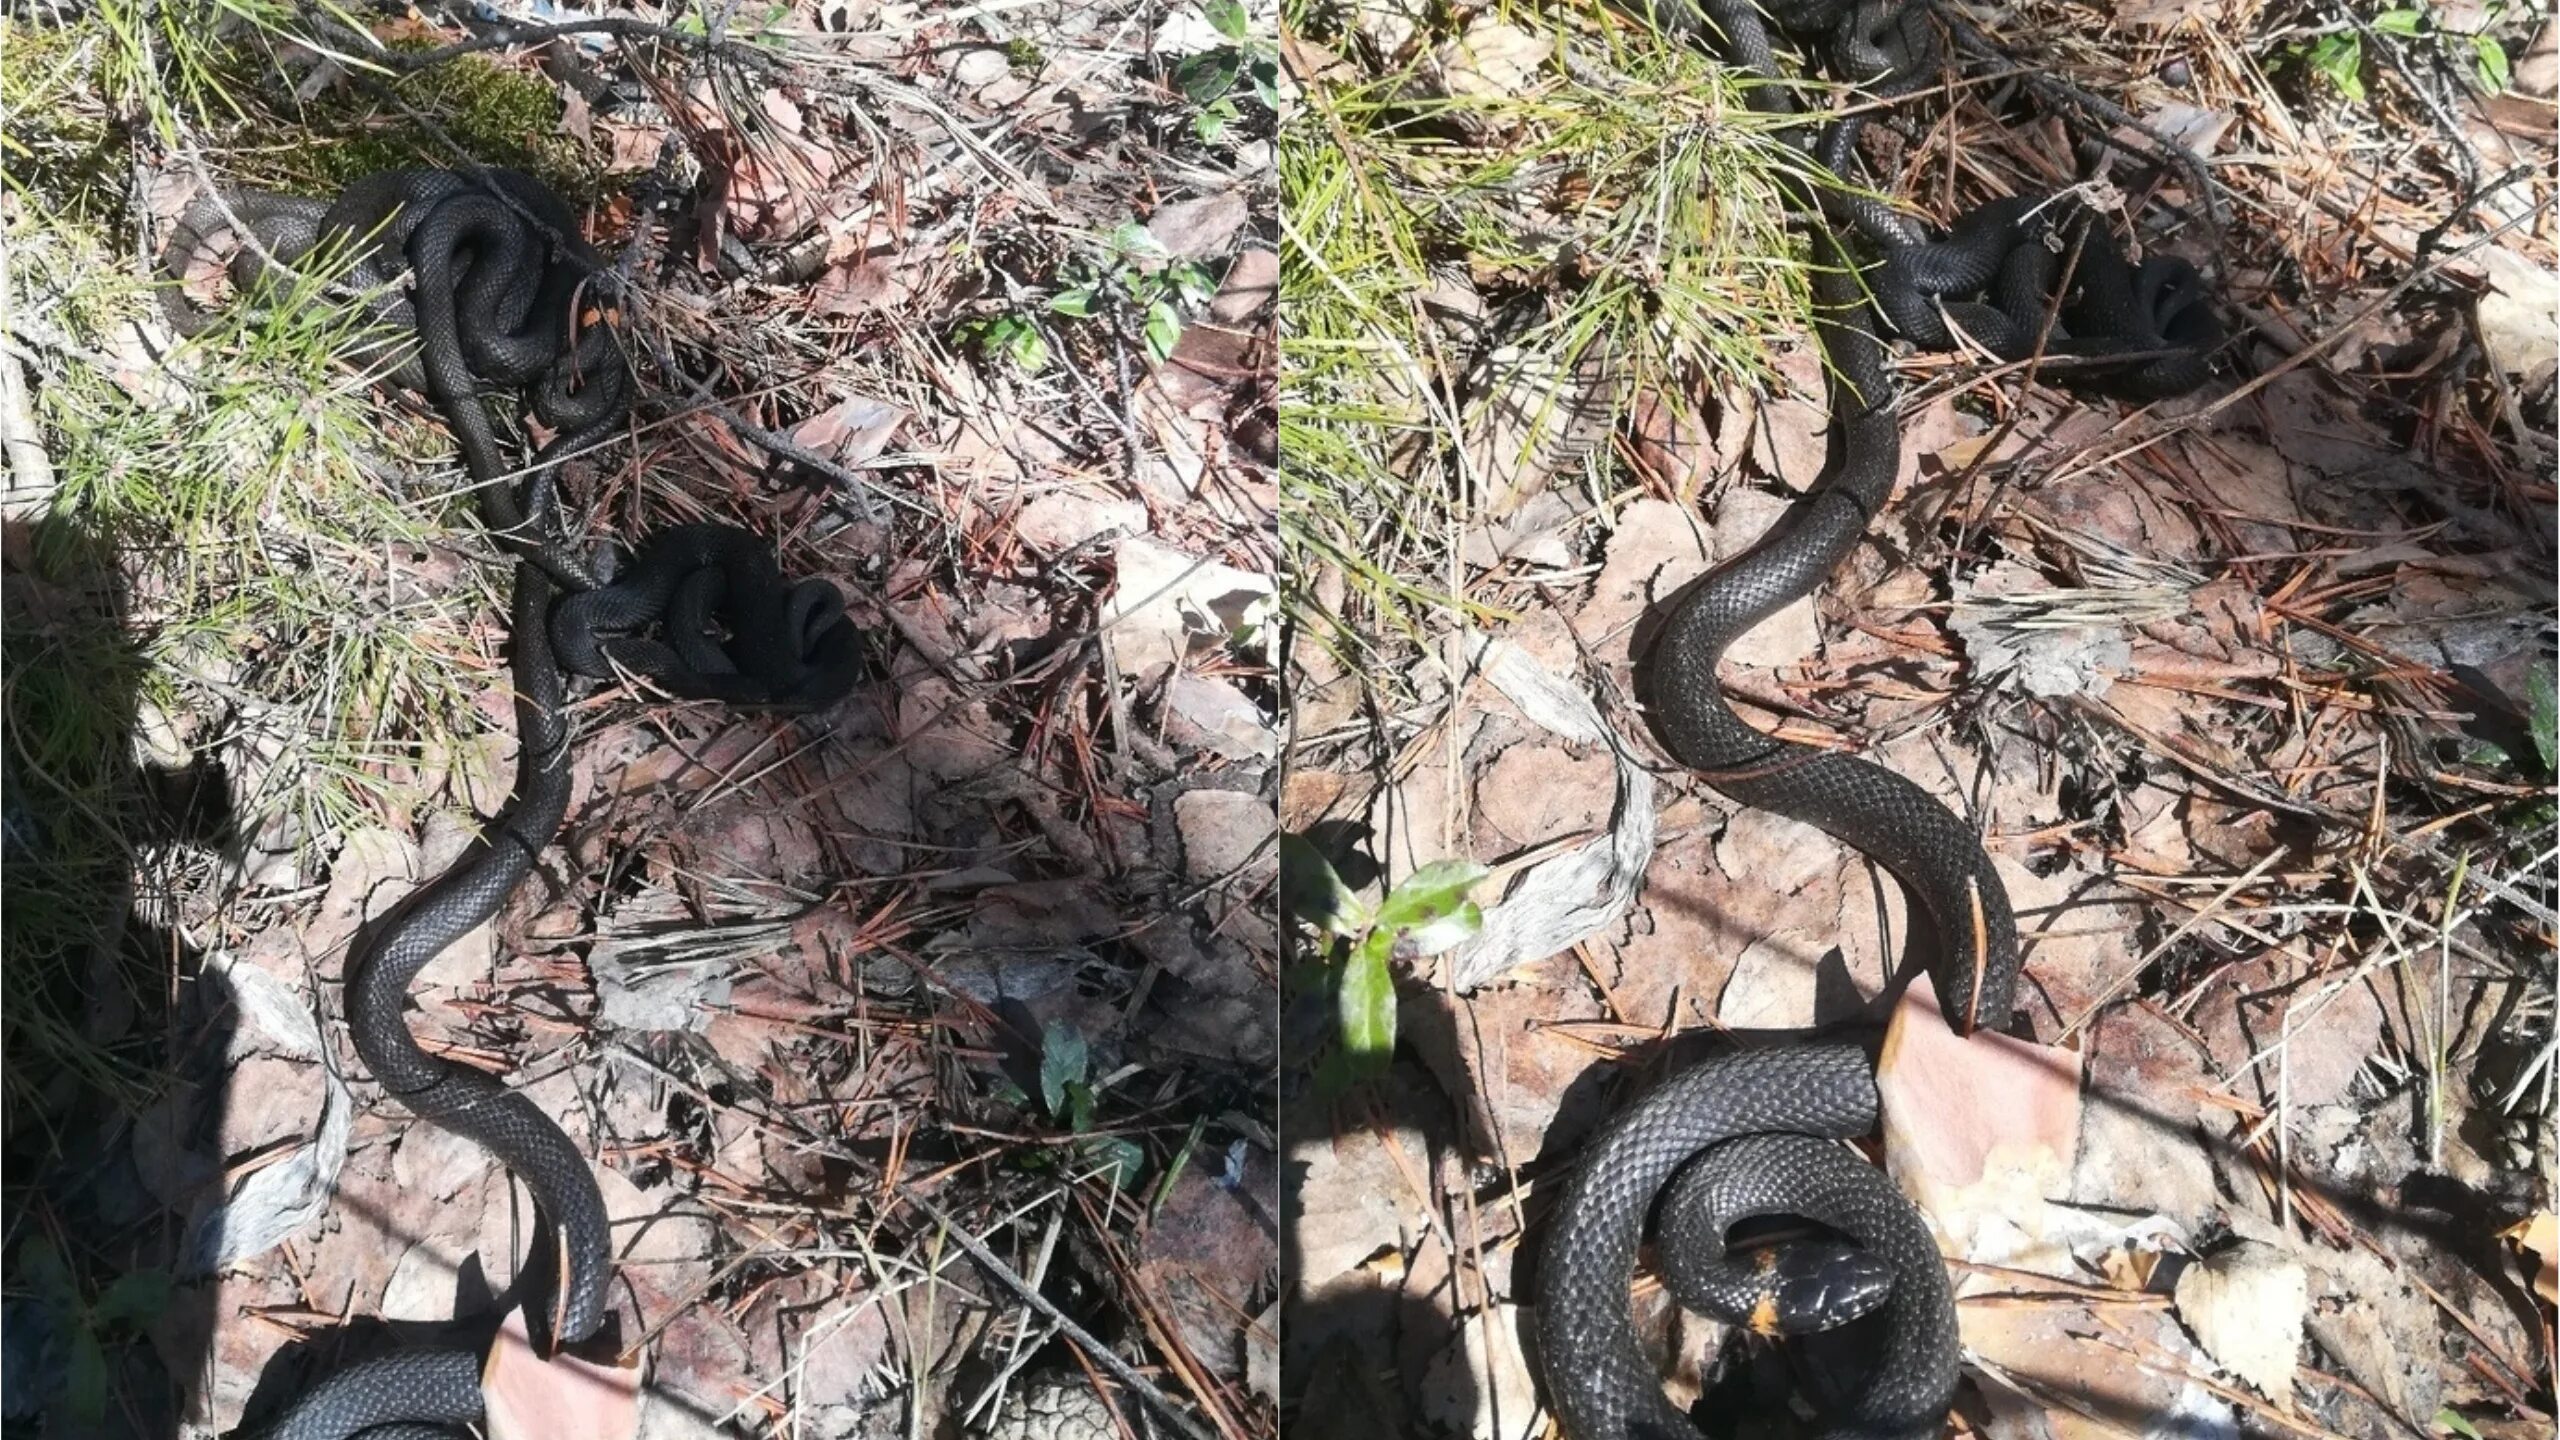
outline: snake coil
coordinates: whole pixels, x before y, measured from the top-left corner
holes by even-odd
[[[786,586],[769,545],[749,532],[722,525],[680,526],[643,545],[626,574],[606,586],[564,537],[556,479],[561,463],[611,436],[628,412],[629,376],[609,325],[577,322],[603,262],[578,238],[573,214],[545,185],[515,171],[404,170],[363,178],[330,202],[250,191],[204,195],[180,223],[161,261],[175,280],[196,248],[225,228],[247,232],[228,276],[244,294],[270,278],[270,264],[292,267],[340,253],[376,327],[354,357],[434,399],[453,431],[487,528],[515,556],[509,644],[519,746],[514,789],[475,843],[349,952],[344,1007],[358,1057],[387,1093],[415,1115],[480,1144],[529,1187],[553,1247],[536,1258],[550,1270],[551,1308],[534,1319],[535,1343],[546,1351],[582,1345],[604,1329],[611,1262],[608,1219],[592,1168],[549,1113],[495,1076],[424,1051],[403,1016],[411,983],[433,957],[496,914],[558,832],[570,799],[567,673],[611,678],[619,667],[674,695],[800,709],[833,704],[860,674],[859,642],[833,586],[817,579]],[[441,1435],[481,1417],[480,1359],[469,1351],[398,1351],[339,1372],[298,1398],[269,1432],[270,1440]],[[519,477],[509,474],[488,406],[488,391],[517,390],[551,434]],[[193,336],[209,323],[172,284],[164,293],[175,328]]]
[[[1816,329],[1830,372],[1833,454],[1822,478],[1758,543],[1702,580],[1670,614],[1650,659],[1650,718],[1667,752],[1737,802],[1810,823],[1898,875],[1936,939],[1935,990],[1958,1033],[2009,1022],[2021,958],[2007,892],[1972,828],[1908,778],[1860,758],[1779,739],[1751,727],[1725,700],[1715,669],[1735,638],[1823,583],[1890,499],[1900,457],[1895,383],[1873,311],[1916,346],[1950,348],[1957,328],[2004,361],[2042,354],[2072,361],[2065,378],[2136,399],[2177,395],[2204,382],[2221,333],[2198,274],[2182,260],[2157,255],[2132,268],[2100,224],[2040,199],[2014,196],[1981,206],[1936,240],[1878,196],[1830,190],[1797,197],[1814,216]],[[1960,1349],[1951,1291],[1933,1240],[1909,1200],[1837,1144],[1874,1128],[1878,1097],[1863,1051],[1848,1045],[1802,1045],[1726,1055],[1674,1076],[1610,1123],[1585,1149],[1550,1228],[1536,1314],[1544,1394],[1570,1440],[1673,1440],[1696,1433],[1665,1396],[1635,1332],[1629,1283],[1648,1217],[1655,1219],[1657,1265],[1676,1300],[1729,1323],[1773,1334],[1856,1322],[1863,1352],[1840,1370],[1800,1365],[1828,1436],[1917,1437],[1935,1434],[1955,1396]],[[1779,0],[1774,17],[1827,53],[1832,70],[1886,101],[1928,85],[1941,57],[1923,0]],[[1865,1263],[1749,1273],[1724,1247],[1733,1221],[1775,1213],[1826,1223],[1867,1252]],[[1792,110],[1766,24],[1746,0],[1710,0],[1658,17],[1681,33],[1720,36],[1727,59],[1756,80],[1751,105],[1776,114]],[[1851,174],[1864,112],[1792,136],[1836,175]],[[2073,292],[2057,295],[2061,254],[2077,247]],[[1849,248],[1854,235],[1882,257],[1862,270]]]

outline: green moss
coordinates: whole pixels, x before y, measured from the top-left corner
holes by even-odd
[[[453,151],[436,130],[480,163],[523,169],[544,179],[574,204],[596,199],[604,189],[600,171],[561,130],[562,100],[550,80],[477,55],[385,81],[401,105],[356,80],[341,79],[308,103],[293,99],[297,76],[281,67],[271,34],[252,24],[216,37],[212,8],[173,0],[165,9],[199,16],[192,30],[171,20],[155,28],[111,2],[80,21],[38,26],[0,18],[0,111],[11,118],[0,138],[0,167],[12,188],[38,197],[57,222],[112,226],[124,210],[133,132],[174,114],[207,131],[224,169],[251,184],[320,195],[380,169],[455,163]],[[391,42],[413,53],[437,42],[422,38]],[[189,34],[185,45],[167,44],[166,28]]]
[[[392,92],[479,163],[521,169],[541,177],[574,203],[594,198],[601,188],[600,175],[574,141],[561,132],[562,104],[554,84],[538,74],[526,74],[479,56],[468,56],[387,82]],[[360,83],[337,84],[291,117],[310,134],[307,142],[263,154],[238,156],[243,172],[259,182],[308,193],[324,193],[365,175],[392,168],[452,165],[456,157],[435,130]],[[393,49],[416,51],[433,47],[428,41],[394,42]]]

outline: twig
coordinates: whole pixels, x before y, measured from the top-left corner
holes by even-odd
[[[1140,1376],[1133,1367],[1057,1307],[943,1209],[900,1181],[891,1181],[894,1194],[932,1219],[992,1278],[1072,1340],[1101,1367],[1188,1440],[1217,1440],[1172,1401]]]
[[[1947,27],[1961,50],[1977,58],[2014,66],[2014,77],[2042,99],[2080,112],[2103,123],[2140,134],[2158,148],[2159,155],[2184,171],[2195,185],[2214,239],[2213,250],[2219,252],[2226,221],[2220,202],[2227,189],[2214,179],[2202,158],[2191,149],[2113,102],[2071,82],[2023,67],[1993,42],[1948,0],[1924,0]],[[2106,144],[2119,145],[2112,137],[2104,137]]]
[[[684,370],[664,341],[652,335],[649,347],[662,375],[682,383],[690,411],[706,414],[718,420],[740,438],[772,454],[814,470],[842,487],[861,520],[878,521],[883,500],[932,519],[934,514],[917,500],[885,490],[856,472],[781,435],[749,421],[711,394],[707,386]]]
[[[2438,260],[2420,264],[2389,290],[2276,365],[2189,416],[2180,428],[2197,428],[2313,358],[2319,356],[2357,332],[2363,322],[2388,310],[2403,296],[2450,265],[2538,218],[2540,211],[2530,211],[2513,218]]]

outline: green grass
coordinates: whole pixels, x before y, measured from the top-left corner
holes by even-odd
[[[488,733],[472,697],[502,679],[488,654],[502,573],[483,564],[422,581],[420,559],[439,550],[485,553],[466,493],[419,493],[399,479],[450,454],[439,431],[406,420],[340,361],[357,335],[345,304],[305,304],[343,272],[311,261],[283,293],[233,299],[225,322],[161,360],[135,326],[165,343],[132,202],[136,156],[193,157],[220,178],[315,195],[382,167],[472,159],[534,171],[574,200],[596,193],[599,173],[560,132],[561,102],[552,82],[511,62],[472,56],[405,77],[375,70],[298,95],[310,70],[297,7],[272,0],[105,0],[58,26],[0,20],[0,174],[12,195],[5,249],[13,356],[24,372],[56,492],[11,519],[16,559],[0,720],[12,828],[33,817],[40,843],[12,852],[0,922],[0,1083],[10,1155],[37,1161],[94,1096],[129,1109],[149,1102],[162,1058],[172,954],[101,956],[131,890],[159,914],[190,916],[194,944],[239,944],[229,916],[240,878],[195,843],[176,843],[162,787],[137,761],[141,733],[175,728],[194,757],[231,767],[232,834],[290,841],[305,875],[320,874],[340,834],[441,799],[422,792],[424,760]],[[122,985],[145,1017],[120,1041],[87,1023],[103,985]]]
[[[243,16],[238,8],[186,6],[140,18],[114,7],[55,31],[13,25],[0,40],[0,101],[10,109],[8,265],[13,335],[57,489],[17,530],[36,621],[13,602],[1,717],[13,814],[37,818],[42,843],[9,865],[0,1001],[7,1032],[0,1068],[12,1153],[26,1159],[80,1088],[124,1106],[148,1100],[164,1029],[148,1019],[118,1048],[84,1024],[100,983],[122,983],[152,1016],[169,977],[97,960],[127,887],[157,894],[159,909],[220,917],[237,880],[172,838],[135,756],[145,715],[174,716],[195,756],[233,767],[236,833],[291,836],[311,875],[348,829],[429,800],[415,777],[422,756],[487,732],[471,697],[494,678],[480,633],[499,608],[491,567],[464,564],[461,582],[418,579],[421,556],[479,540],[465,493],[411,494],[396,478],[444,455],[447,443],[392,413],[344,363],[360,324],[341,302],[311,303],[345,271],[322,256],[275,293],[234,298],[222,322],[160,363],[133,328],[158,318],[123,197],[131,146],[166,122],[182,135],[205,131],[221,169],[322,190],[337,176],[383,163],[390,151],[309,143],[257,76],[269,37],[254,29],[172,45],[166,14]],[[557,127],[523,108],[528,81],[483,66],[410,82],[469,144],[471,127],[508,131],[517,148],[487,158],[522,164]],[[432,153],[422,128],[382,118],[361,95],[305,107],[411,161]],[[219,921],[196,931],[198,943],[239,942]],[[247,153],[219,142],[253,133],[273,149]]]
[[[121,220],[131,153],[137,139],[165,151],[194,144],[246,183],[318,195],[383,168],[456,163],[455,148],[480,163],[525,169],[543,178],[574,204],[595,197],[603,183],[600,171],[560,129],[561,101],[551,81],[472,55],[407,75],[366,67],[366,83],[340,79],[306,100],[295,92],[309,61],[287,64],[296,18],[291,8],[236,0],[184,0],[138,7],[127,0],[104,0],[90,16],[57,27],[0,20],[0,102],[12,119],[0,147],[12,189],[41,197],[49,211],[87,225]],[[404,38],[388,42],[395,51],[433,48],[430,39]]]
[[[78,1086],[130,1101],[135,1080],[88,1035],[84,1022],[92,997],[92,954],[131,873],[126,837],[133,827],[135,794],[122,777],[121,762],[130,749],[130,699],[141,683],[138,659],[113,631],[84,625],[53,630],[12,615],[0,651],[0,705],[5,705],[6,783],[12,827],[34,816],[38,841],[7,862],[5,903],[0,905],[0,940],[9,961],[0,971],[1,1083],[13,1154],[30,1117],[42,1115]]]
[[[380,418],[364,377],[336,363],[361,333],[348,308],[314,298],[344,272],[321,261],[272,297],[252,297],[197,342],[181,347],[170,393],[141,400],[91,368],[67,365],[46,389],[41,420],[55,440],[60,489],[55,508],[118,552],[133,585],[125,621],[151,665],[203,680],[256,675],[342,745],[403,720],[460,717],[458,677],[452,656],[428,646],[434,620],[449,619],[450,603],[390,605],[386,550],[418,548],[449,535],[468,509],[458,501],[415,502],[387,489],[364,459],[380,449]],[[139,285],[115,276],[68,231],[31,225],[20,246],[33,288],[57,283],[77,303],[140,309]],[[324,788],[313,793],[313,824],[341,823],[357,814]]]
[[[1621,398],[1645,389],[1686,397],[1705,376],[1763,374],[1768,333],[1800,325],[1810,301],[1799,241],[1787,230],[1778,176],[1805,163],[1775,141],[1768,120],[1745,109],[1729,76],[1694,47],[1632,27],[1593,0],[1505,17],[1578,58],[1571,69],[1553,57],[1518,94],[1456,98],[1435,93],[1425,60],[1304,91],[1281,138],[1284,530],[1305,636],[1376,678],[1403,674],[1414,648],[1452,615],[1472,611],[1454,551],[1481,503],[1453,458],[1463,423],[1448,398],[1470,355],[1424,312],[1436,267],[1469,272],[1488,301],[1548,282],[1568,248],[1576,258],[1541,321],[1516,341],[1528,365],[1565,374],[1588,355],[1608,356]],[[1316,4],[1286,6],[1283,23],[1346,56],[1361,47],[1330,30]],[[1343,614],[1319,614],[1303,580],[1319,567],[1338,568],[1349,582]]]

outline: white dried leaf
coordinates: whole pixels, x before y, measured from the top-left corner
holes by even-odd
[[[2309,1301],[2307,1274],[2301,1262],[2264,1243],[2245,1242],[2194,1265],[2179,1277],[2173,1297],[2180,1316],[2205,1352],[2219,1365],[2270,1398],[2289,1397]]]
[[[229,950],[217,950],[207,955],[205,969],[228,985],[233,1003],[248,1026],[279,1052],[298,1059],[317,1060],[322,1056],[321,1034],[304,994],[256,964],[243,962]]]
[[[1539,70],[1554,53],[1553,40],[1486,17],[1477,21],[1462,37],[1442,47],[1439,57],[1446,89],[1455,98],[1503,99],[1529,90]]]
[[[249,1174],[227,1200],[212,1207],[197,1221],[188,1250],[185,1272],[199,1276],[262,1254],[312,1221],[328,1207],[347,1154],[353,1100],[336,1074],[327,1074],[324,1106],[317,1135],[287,1157]]]
[[[2552,368],[2554,349],[2560,349],[2560,274],[2499,248],[2490,246],[2478,255],[2491,287],[2477,302],[2477,317],[2484,347],[2500,369],[2536,384]]]

